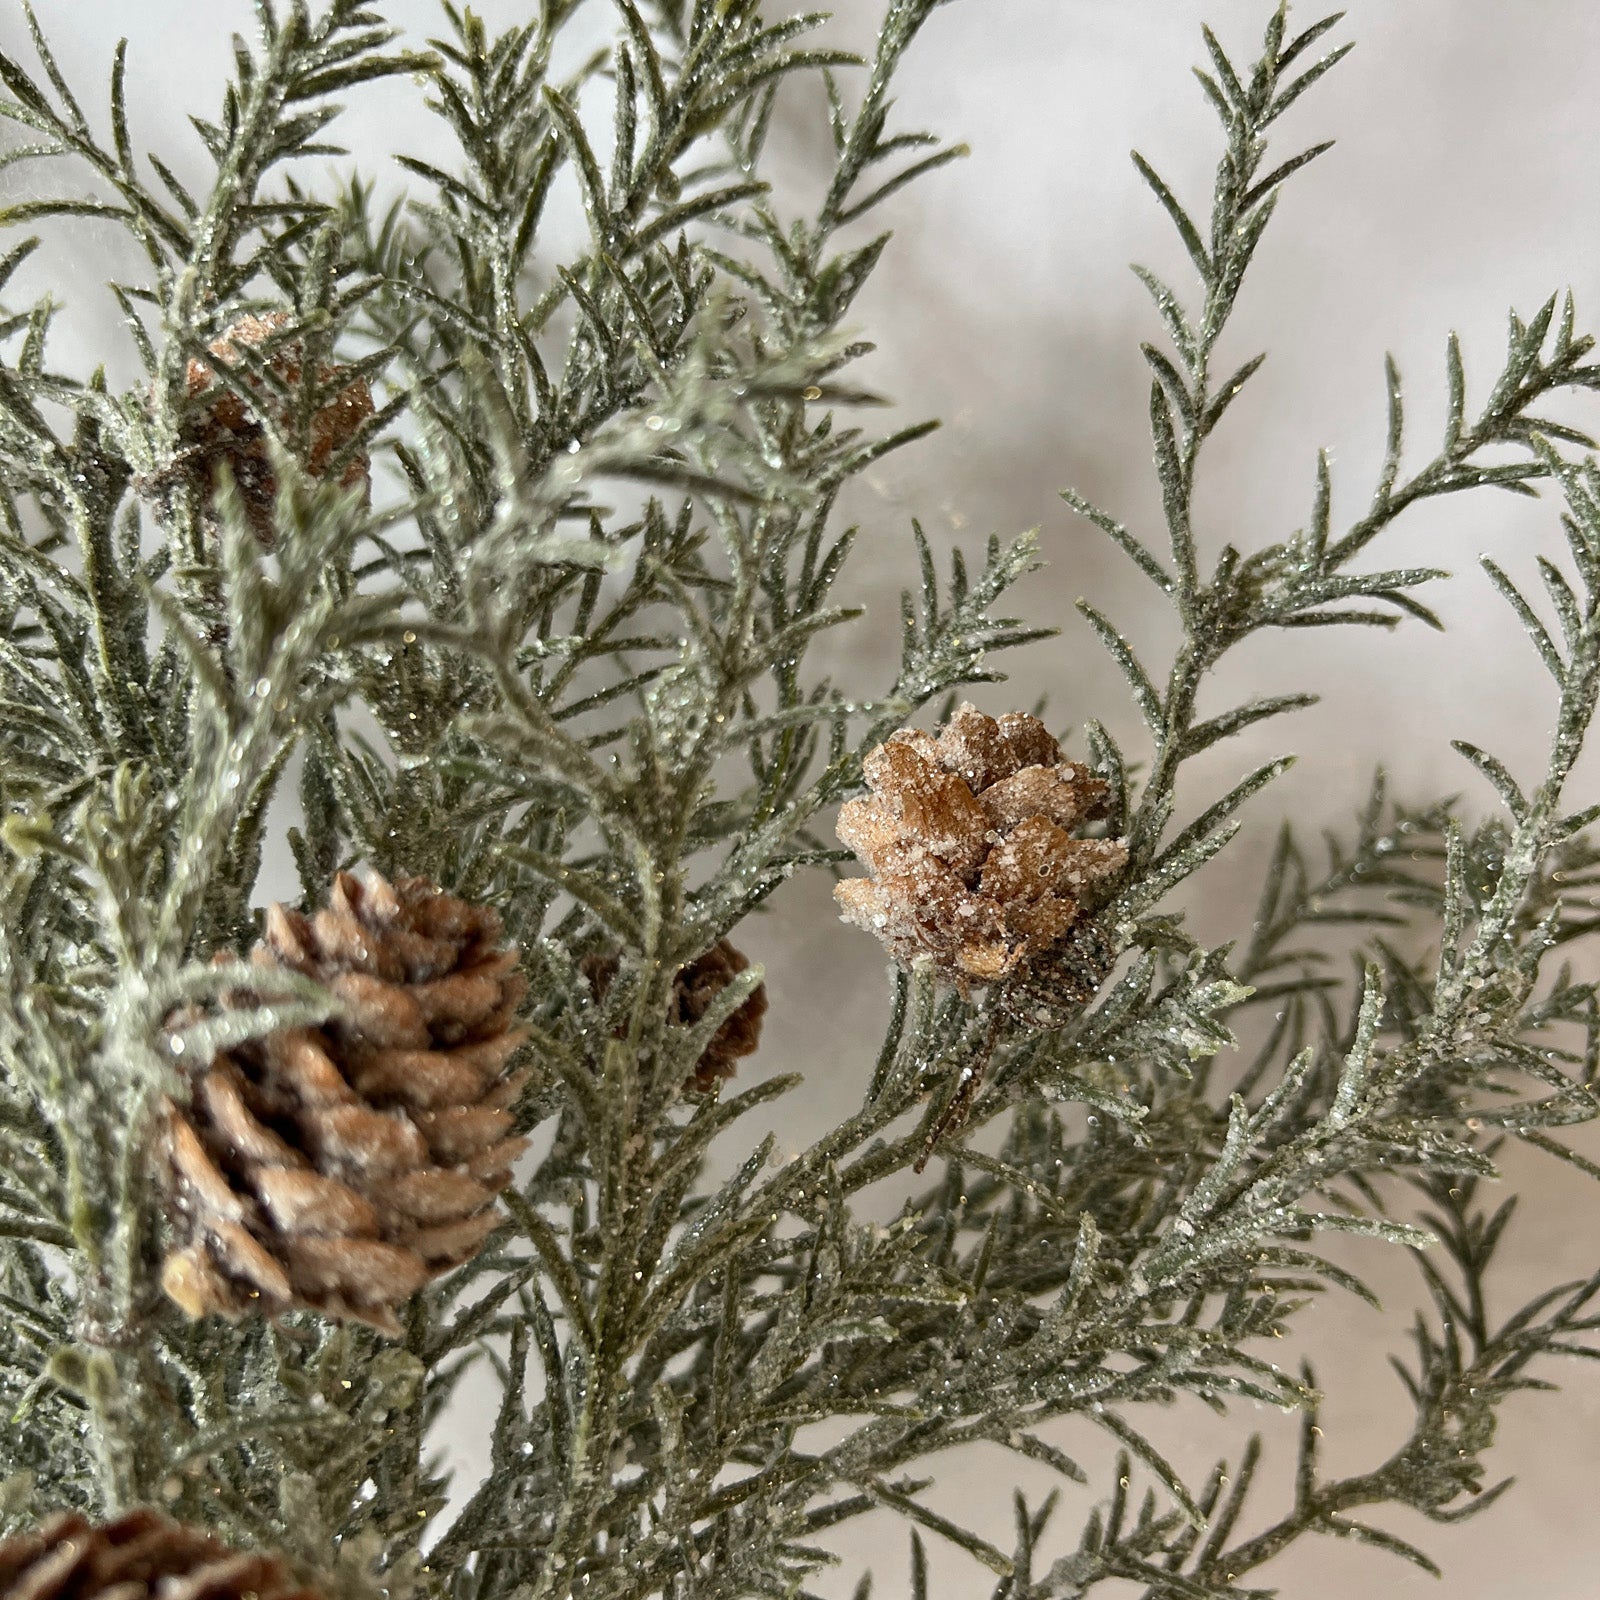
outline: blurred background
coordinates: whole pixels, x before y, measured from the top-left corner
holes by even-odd
[[[1121,681],[1071,607],[1088,594],[1158,663],[1167,634],[1127,562],[1058,500],[1069,483],[1139,531],[1159,528],[1138,344],[1160,328],[1127,263],[1137,259],[1186,288],[1183,252],[1127,157],[1136,145],[1201,216],[1218,148],[1216,126],[1191,75],[1207,20],[1243,62],[1267,21],[1270,0],[956,0],[933,17],[899,81],[898,119],[971,144],[971,154],[891,203],[896,240],[856,310],[860,329],[880,346],[868,374],[909,419],[940,416],[943,432],[882,464],[848,510],[864,527],[856,584],[873,615],[834,660],[869,693],[892,677],[898,591],[911,572],[908,519],[916,514],[940,548],[1037,526],[1048,567],[1020,592],[1019,610],[1063,633],[1008,660],[1013,682],[977,696],[990,711],[1047,699],[1053,727],[1101,718],[1135,751],[1143,748]],[[1271,356],[1212,447],[1202,494],[1204,538],[1244,543],[1282,536],[1305,521],[1319,446],[1334,460],[1336,523],[1361,515],[1383,443],[1383,354],[1393,352],[1405,377],[1412,466],[1430,456],[1441,431],[1446,333],[1462,334],[1471,406],[1500,369],[1508,308],[1530,316],[1553,291],[1575,290],[1581,327],[1600,325],[1600,9],[1588,0],[1351,0],[1338,39],[1359,47],[1284,123],[1280,156],[1333,136],[1338,146],[1290,184],[1249,280],[1225,355],[1229,367],[1264,348]],[[1552,506],[1485,494],[1417,507],[1373,561],[1445,566],[1458,576],[1428,595],[1449,631],[1302,632],[1242,649],[1215,696],[1314,689],[1322,705],[1223,747],[1192,785],[1191,815],[1236,773],[1289,748],[1301,763],[1256,803],[1252,833],[1214,867],[1193,916],[1213,940],[1240,930],[1265,842],[1286,815],[1314,834],[1351,816],[1381,761],[1401,799],[1476,791],[1449,738],[1470,738],[1536,781],[1550,717],[1547,681],[1475,561],[1491,552],[1517,575],[1561,541]],[[1562,1397],[1523,1396],[1507,1405],[1494,1466],[1521,1481],[1488,1517],[1457,1529],[1387,1518],[1441,1561],[1454,1600],[1585,1600],[1600,1593],[1600,1385],[1579,1369]],[[783,1116],[783,1138],[799,1145],[856,1096],[886,1009],[878,951],[836,921],[824,878],[789,885],[740,942],[767,967],[773,1006],[754,1072],[806,1071],[809,1085]],[[113,42],[128,32],[135,141],[199,171],[186,113],[214,107],[232,30],[251,24],[245,0],[35,0],[66,71],[87,101],[106,81]],[[1315,1317],[1329,1472],[1375,1467],[1402,1436],[1408,1411],[1383,1356],[1398,1344],[1419,1284],[1395,1251],[1348,1252],[1385,1296],[1386,1313],[1331,1299]],[[1517,1162],[1514,1177],[1531,1190],[1501,1285],[1507,1296],[1587,1274],[1600,1262],[1600,1194],[1547,1165]],[[1355,1545],[1307,1542],[1261,1577],[1301,1600],[1441,1593],[1431,1578]],[[1183,1413],[1161,1434],[1179,1466],[1198,1476],[1250,1424],[1269,1438],[1258,1517],[1285,1510],[1292,1427],[1276,1415],[1217,1426]],[[50,265],[56,290],[90,308],[62,331],[98,362],[113,325],[102,286],[116,241],[84,231]],[[429,137],[401,87],[372,96],[336,128],[364,170],[383,178],[388,150],[424,153]],[[1009,1543],[1012,1466],[979,1456],[950,1461],[931,1500]],[[899,1527],[864,1523],[840,1536],[843,1564],[823,1590],[845,1595],[870,1564],[883,1597],[905,1592],[905,1544]],[[795,97],[774,136],[797,184],[826,158],[821,101]],[[932,1552],[938,1600],[987,1594],[986,1576],[957,1553]],[[865,46],[880,0],[834,0],[836,36]],[[434,0],[374,0],[375,7],[418,37],[437,29]],[[478,1467],[481,1426],[468,1397],[452,1447],[466,1473]],[[26,52],[21,6],[0,0],[0,46]],[[478,0],[491,26],[526,16],[532,0]],[[1062,1526],[1076,1529],[1100,1490],[1068,1496]]]

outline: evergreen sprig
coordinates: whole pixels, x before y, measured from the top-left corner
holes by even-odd
[[[795,1080],[770,1077],[687,1095],[685,1081],[764,976],[748,967],[686,1021],[673,984],[795,872],[838,864],[825,814],[863,787],[863,757],[893,730],[1000,676],[994,654],[1045,636],[998,612],[1038,561],[1031,536],[965,556],[912,527],[899,664],[887,684],[839,682],[816,666],[818,640],[857,619],[840,497],[855,477],[930,426],[875,433],[851,318],[889,237],[866,226],[884,200],[963,152],[894,121],[893,76],[939,0],[889,0],[869,59],[837,51],[819,16],[774,17],[754,0],[615,0],[611,31],[578,54],[579,0],[548,0],[504,32],[449,4],[437,39],[407,50],[374,4],[261,0],[216,114],[192,123],[214,171],[195,193],[129,140],[127,48],[114,51],[106,129],[83,109],[29,12],[36,70],[0,55],[0,111],[28,134],[4,159],[72,165],[3,219],[45,229],[0,259],[0,290],[14,297],[81,218],[128,232],[144,275],[112,286],[141,375],[126,391],[49,365],[50,296],[0,318],[0,742],[5,936],[0,942],[0,1518],[13,1530],[60,1506],[104,1514],[143,1501],[289,1555],[331,1598],[807,1595],[844,1521],[887,1514],[912,1528],[911,1593],[930,1594],[928,1540],[964,1551],[1007,1600],[1063,1600],[1120,1581],[1156,1600],[1243,1600],[1273,1558],[1308,1534],[1355,1538],[1429,1566],[1380,1516],[1396,1505],[1447,1523],[1484,1506],[1494,1411],[1561,1356],[1592,1356],[1594,1278],[1497,1314],[1495,1268],[1512,1211],[1479,1203],[1508,1140],[1600,1175],[1558,1132],[1596,1114],[1600,1007],[1581,943],[1595,931],[1596,815],[1566,792],[1600,692],[1600,469],[1554,403],[1600,382],[1569,298],[1512,323],[1504,368],[1474,409],[1453,337],[1442,444],[1408,468],[1399,379],[1387,368],[1388,450],[1366,511],[1342,526],[1324,456],[1306,527],[1253,551],[1213,545],[1195,510],[1204,447],[1261,364],[1221,354],[1257,245],[1297,172],[1329,146],[1268,152],[1282,120],[1349,48],[1275,10],[1248,67],[1207,34],[1201,85],[1223,131],[1208,225],[1137,157],[1196,274],[1187,298],[1142,269],[1168,342],[1144,346],[1163,529],[1149,538],[1068,495],[1139,567],[1179,625],[1173,658],[1154,671],[1096,607],[1083,613],[1126,677],[1151,745],[1136,762],[1093,720],[1087,740],[1129,862],[1110,897],[1021,982],[972,998],[895,967],[884,1041],[858,1063],[859,1104],[785,1160],[749,1130]],[[348,866],[421,876],[500,912],[530,988],[521,1130],[536,1136],[486,1248],[406,1303],[400,1338],[310,1314],[189,1322],[162,1297],[158,1119],[219,1051],[335,1017],[345,1001],[299,973],[240,965],[258,934],[261,865],[284,805],[305,908]],[[1179,820],[1192,758],[1313,698],[1279,689],[1202,716],[1202,688],[1226,653],[1262,629],[1436,620],[1413,592],[1441,572],[1366,566],[1367,549],[1416,501],[1483,486],[1562,497],[1567,555],[1523,577],[1488,567],[1553,684],[1553,737],[1538,773],[1461,744],[1490,809],[1392,803],[1381,780],[1325,868],[1285,829],[1241,940],[1207,949],[1186,930],[1173,891],[1214,864],[1284,756]],[[1409,1438],[1365,1473],[1326,1478],[1314,1375],[1284,1354],[1328,1291],[1372,1297],[1335,1235],[1414,1251],[1430,1307],[1412,1328]],[[414,80],[454,154],[399,162],[420,187],[379,216],[371,177],[334,185],[322,163],[343,96]],[[1245,1398],[1303,1413],[1292,1503],[1262,1522],[1251,1491],[1273,1459],[1253,1440],[1202,1484],[1185,1483],[1161,1441],[1196,1402],[1226,1417]],[[928,1503],[936,1456],[975,1445],[1048,1469],[1059,1486],[1037,1506],[1018,1496],[1012,1546]],[[783,97],[824,110],[832,158],[809,208],[771,181],[767,149]],[[494,1390],[481,1481],[453,1487],[433,1454],[470,1381]],[[1105,1495],[1079,1459],[1098,1440],[1119,1452]],[[358,393],[372,401],[326,451],[327,416]]]

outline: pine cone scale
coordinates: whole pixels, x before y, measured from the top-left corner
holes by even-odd
[[[496,1212],[487,1210],[473,1216],[416,1231],[408,1237],[408,1248],[437,1270],[448,1270],[473,1256],[501,1219]]]
[[[1104,781],[1075,770],[1064,773],[1060,767],[1026,767],[977,794],[976,798],[991,829],[1011,831],[1027,818],[1039,816],[1069,830],[1095,814],[1109,792]]]
[[[257,1168],[251,1174],[251,1183],[270,1221],[280,1232],[374,1238],[379,1232],[378,1208],[340,1180],[309,1171]]]
[[[317,1304],[321,1308],[347,1308],[346,1315],[359,1316],[358,1309],[376,1303],[392,1307],[418,1291],[431,1276],[426,1263],[407,1247],[370,1239],[302,1235],[285,1238],[280,1248],[288,1264],[292,1293],[301,1303]],[[392,1309],[381,1325],[394,1326]]]
[[[314,1160],[328,1169],[350,1171],[371,1180],[391,1177],[415,1168],[430,1158],[429,1143],[411,1120],[402,1115],[353,1104],[324,1113],[305,1133],[306,1148]]]
[[[290,1275],[285,1267],[256,1237],[244,1222],[227,1221],[213,1227],[215,1264],[224,1272],[240,1279],[250,1295],[286,1299],[293,1293]],[[248,1215],[255,1221],[253,1212]]]
[[[443,1025],[455,1029],[470,1029],[490,1024],[503,1006],[506,984],[515,961],[513,957],[509,965],[503,958],[486,962],[472,971],[455,973],[432,981],[416,983],[411,987],[410,996],[416,1003],[425,1025],[431,1027]]]
[[[514,1163],[529,1148],[529,1141],[521,1138],[513,1138],[461,1158],[465,1169],[473,1178],[496,1193],[505,1186]]]
[[[262,1044],[269,1071],[271,1088],[262,1092],[281,1094],[287,1104],[322,1107],[356,1103],[358,1098],[334,1061],[318,1031],[296,1027],[269,1036]]]
[[[68,1588],[68,1580],[79,1568],[87,1565],[90,1559],[88,1549],[80,1541],[71,1541],[48,1553],[31,1566],[21,1581],[14,1580],[7,1583],[5,1592],[19,1600],[46,1600]]]
[[[400,1218],[410,1223],[437,1224],[481,1211],[494,1200],[493,1193],[464,1172],[449,1168],[434,1168],[400,1178],[384,1188],[384,1205],[387,1216]]]
[[[238,1222],[246,1216],[247,1201],[236,1193],[213,1161],[198,1133],[187,1121],[177,1120],[170,1123],[168,1157],[178,1181],[192,1191],[198,1203],[223,1220]]]
[[[289,1167],[304,1164],[305,1158],[258,1117],[248,1103],[248,1085],[240,1073],[226,1059],[219,1059],[197,1090],[197,1097],[221,1144],[247,1161]]]
[[[504,1136],[514,1123],[511,1116],[506,1110],[480,1105],[475,1107],[459,1107],[420,1114],[416,1122],[434,1158],[441,1162],[468,1161],[489,1151],[503,1149],[507,1144],[525,1148],[525,1140],[504,1140]]]
[[[264,915],[264,938],[252,953],[251,960],[261,965],[285,967],[310,975],[316,969],[316,955],[311,939],[309,922],[303,914],[275,901],[268,906]]]
[[[482,1091],[484,1074],[472,1061],[432,1051],[387,1051],[352,1062],[351,1085],[364,1099],[377,1106],[398,1106],[416,1110],[430,1110],[475,1098]]]
[[[453,1059],[470,1063],[487,1076],[494,1077],[502,1073],[509,1060],[528,1038],[528,1031],[520,1027],[510,1027],[501,1009],[487,1019],[481,1029],[485,1036],[456,1044],[450,1053]],[[523,991],[519,982],[514,992],[520,997]]]
[[[328,986],[345,1007],[351,1030],[365,1043],[376,1048],[425,1049],[429,1042],[429,1019],[415,994],[360,972],[342,972],[334,976]]]

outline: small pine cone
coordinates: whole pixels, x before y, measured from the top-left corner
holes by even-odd
[[[1020,712],[992,718],[964,704],[936,737],[920,730],[903,729],[867,755],[863,766],[871,794],[842,806],[837,835],[869,868],[873,876],[843,881],[834,889],[845,919],[877,935],[903,965],[928,955],[940,975],[961,989],[1020,976],[1077,924],[1085,900],[1123,868],[1128,854],[1121,840],[1074,838],[1075,831],[1102,811],[1108,787],[1080,763],[1063,760],[1058,744],[1038,719]]]
[[[187,1600],[321,1600],[316,1591],[301,1585],[281,1560],[262,1553],[237,1551],[209,1533],[177,1522],[154,1510],[135,1508],[98,1527],[74,1512],[53,1516],[35,1532],[0,1541],[0,1600]]]
[[[219,467],[227,464],[252,528],[264,545],[272,545],[277,482],[261,419],[264,412],[281,430],[290,418],[282,397],[253,373],[240,374],[257,403],[253,408],[238,391],[220,382],[212,365],[194,358],[187,365],[187,392],[195,406],[184,428],[187,470],[198,478],[207,496],[215,492]],[[373,396],[364,377],[340,385],[341,367],[323,363],[316,376],[319,389],[331,396],[312,417],[306,468],[314,478],[323,476],[329,462],[374,414]],[[237,367],[243,351],[259,348],[290,322],[282,312],[239,317],[208,348],[213,357]],[[292,390],[301,382],[304,353],[298,340],[274,348],[267,360],[272,373]],[[342,487],[369,489],[370,459],[361,451],[350,458],[339,480]]]
[[[511,1022],[525,989],[514,950],[501,947],[499,918],[419,880],[362,880],[340,873],[327,907],[310,917],[273,905],[252,961],[263,968],[288,968],[325,984],[343,1004],[343,1015],[315,1028],[289,1028],[220,1053],[199,1073],[190,1106],[167,1105],[164,1144],[177,1245],[162,1271],[167,1294],[191,1316],[307,1308],[397,1332],[395,1308],[424,1284],[470,1258],[501,1219],[494,1203],[526,1141],[512,1136],[512,1107],[529,1074],[505,1068],[526,1033]]]
[[[764,983],[759,984],[718,1029],[699,1058],[684,1087],[707,1093],[718,1081],[735,1077],[738,1060],[756,1053],[769,1001]],[[672,989],[670,1020],[678,1026],[692,1026],[700,1020],[729,981],[749,967],[749,959],[725,938],[677,973]],[[603,999],[619,967],[615,957],[588,955],[579,964],[598,1000]]]
[[[760,983],[718,1029],[696,1063],[690,1082],[695,1089],[707,1092],[717,1081],[734,1077],[738,1060],[751,1055],[758,1049],[763,1020],[769,1005],[765,983]],[[747,957],[724,938],[678,973],[673,984],[674,1022],[690,1027],[699,1021],[731,980],[750,966]]]

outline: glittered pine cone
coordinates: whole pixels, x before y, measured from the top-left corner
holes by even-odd
[[[1058,744],[1037,718],[1016,712],[994,719],[964,704],[936,737],[921,730],[903,729],[868,754],[863,765],[870,793],[841,807],[837,835],[869,867],[872,876],[842,881],[834,890],[845,919],[877,935],[902,964],[930,956],[937,972],[964,992],[971,986],[1019,978],[1078,923],[1086,899],[1122,869],[1128,854],[1119,840],[1076,838],[1075,831],[1102,812],[1108,787],[1080,763],[1063,760]]]
[[[176,1522],[155,1510],[134,1509],[96,1527],[76,1513],[57,1514],[32,1533],[0,1541],[0,1600],[177,1600],[319,1600],[317,1592],[300,1584],[281,1560],[265,1554],[235,1550],[207,1532]]]
[[[769,1000],[764,982],[756,986],[742,1004],[719,1027],[697,1061],[685,1087],[706,1093],[720,1080],[735,1077],[738,1061],[756,1052]],[[691,1027],[707,1013],[718,995],[736,975],[749,968],[748,958],[725,938],[679,971],[673,982],[669,1018],[677,1026]],[[618,970],[617,958],[590,954],[579,964],[598,1000],[603,999]]]
[[[304,1308],[397,1332],[395,1308],[424,1284],[472,1257],[501,1218],[494,1203],[526,1141],[512,1136],[512,1107],[529,1074],[505,1068],[526,1034],[511,1021],[526,989],[494,911],[462,901],[421,879],[361,881],[341,872],[326,908],[311,917],[274,905],[252,959],[257,966],[289,969],[325,984],[341,1001],[341,1014],[318,1027],[288,1028],[220,1053],[198,1074],[189,1106],[166,1105],[164,1149],[175,1243],[163,1269],[165,1291],[191,1316]]]
[[[233,368],[252,398],[248,401],[237,389],[221,382],[210,362],[192,358],[186,367],[187,390],[192,406],[183,431],[185,470],[196,475],[208,500],[216,491],[219,469],[226,463],[254,532],[269,547],[274,539],[274,507],[278,486],[262,419],[267,416],[281,432],[288,426],[291,414],[283,396],[243,365],[243,352],[258,350],[289,324],[289,318],[282,312],[240,317],[209,348],[210,355]],[[359,376],[341,384],[342,367],[325,362],[318,367],[317,388],[328,397],[311,418],[305,468],[314,477],[323,477],[331,461],[375,413],[367,380]],[[299,340],[279,344],[266,357],[267,368],[292,391],[301,383],[304,351]],[[351,455],[338,479],[342,487],[368,489],[371,465],[364,451]]]

